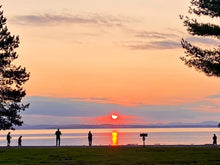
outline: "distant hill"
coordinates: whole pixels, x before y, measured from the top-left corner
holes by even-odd
[[[73,124],[69,125],[29,125],[25,124],[21,127],[16,127],[16,129],[58,129],[56,128],[65,129],[89,129],[108,128],[191,128],[210,127],[218,127],[218,122],[212,121],[203,121],[205,122],[195,123],[191,123],[173,122],[165,124],[157,123],[157,124],[139,125],[116,125],[110,124],[92,125]]]

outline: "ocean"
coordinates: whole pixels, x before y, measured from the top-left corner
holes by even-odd
[[[91,131],[93,135],[93,145],[100,146],[109,145],[113,146],[122,145],[143,145],[142,137],[140,137],[140,133],[146,133],[149,135],[146,137],[145,144],[148,145],[201,145],[212,144],[212,138],[215,133],[220,140],[220,135],[219,128],[120,128],[118,129],[61,129],[62,134],[61,139],[61,146],[88,146],[88,132]],[[55,146],[55,129],[34,129],[32,130],[20,130],[10,131],[12,138],[11,146],[17,146],[18,137],[22,135],[22,146]],[[0,146],[6,146],[6,136],[9,131],[0,131]]]

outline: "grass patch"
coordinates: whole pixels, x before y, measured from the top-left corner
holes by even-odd
[[[0,165],[37,165],[41,164],[56,165],[117,165],[152,165],[159,164],[163,165],[188,164],[198,165],[205,164],[203,165],[212,164],[220,164],[220,160],[219,158],[220,152],[220,148],[216,147],[151,147],[90,147],[72,147],[52,148],[50,147],[38,148],[32,147],[34,148],[10,148],[0,149]]]

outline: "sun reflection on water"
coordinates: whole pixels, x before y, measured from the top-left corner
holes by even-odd
[[[116,131],[112,131],[112,146],[117,146],[118,144],[118,132]]]

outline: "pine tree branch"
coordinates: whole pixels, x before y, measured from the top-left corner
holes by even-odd
[[[191,5],[193,6],[189,7],[189,13],[193,13],[199,16],[204,15],[205,15],[209,16],[213,18],[214,17],[219,17],[220,15],[220,1],[218,0],[192,0],[191,3]]]
[[[191,19],[188,17],[186,17],[180,16],[181,19],[183,19],[184,26],[188,27],[187,28],[187,30],[190,34],[194,35],[203,36],[209,36],[214,37],[220,39],[220,26],[214,24],[206,23],[197,23],[199,22],[195,19]]]
[[[219,77],[220,75],[220,49],[216,49],[210,50],[206,49],[202,49],[198,47],[191,44],[183,39],[182,39],[181,43],[183,48],[185,49],[186,56],[182,57],[181,58],[182,62],[183,60],[185,64],[190,67],[194,67],[197,71],[203,72],[208,76],[215,76]]]

